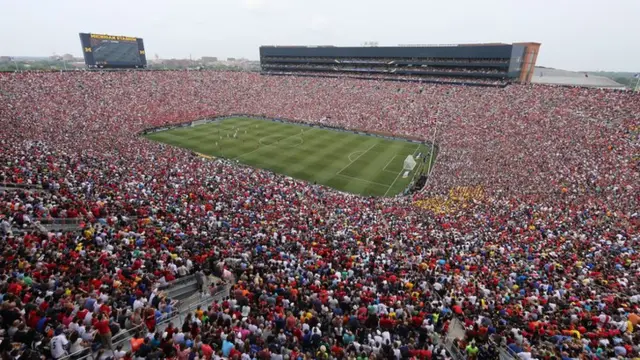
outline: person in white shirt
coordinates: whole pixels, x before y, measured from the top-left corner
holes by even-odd
[[[185,265],[181,265],[181,266],[177,268],[177,271],[178,275],[182,277],[187,275],[188,271],[188,270]]]
[[[102,305],[102,301],[103,300],[99,299],[94,303],[93,307],[93,311],[91,312],[98,313],[99,313]]]
[[[144,307],[144,303],[140,297],[139,297],[134,301],[133,305],[133,309],[134,311],[140,308]]]
[[[55,335],[50,341],[51,354],[54,359],[60,359],[68,354],[67,349],[69,342],[64,333],[62,328],[57,328],[55,331]]]
[[[171,262],[172,263],[169,263],[167,267],[170,272],[174,275],[176,274],[177,270],[177,265],[176,267],[175,263]]]
[[[184,333],[180,331],[180,332],[174,334],[173,337],[173,341],[178,344],[180,344],[184,343],[185,339],[185,335]]]
[[[69,353],[79,355],[79,353],[87,347],[87,345],[77,332],[73,332],[70,336],[69,340],[70,344],[69,349]]]
[[[86,325],[91,325],[92,323],[93,317],[93,313],[90,311],[88,311],[83,320],[85,326]]]

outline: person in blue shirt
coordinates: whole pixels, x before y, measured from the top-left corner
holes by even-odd
[[[159,347],[161,343],[160,336],[160,334],[158,333],[156,333],[151,341],[151,346],[155,349]]]
[[[91,297],[90,297],[88,298],[87,298],[84,304],[84,308],[88,310],[93,312],[94,310],[94,306],[96,302],[96,300]]]
[[[41,317],[42,316],[39,320],[36,325],[36,331],[37,331],[42,334],[46,333],[45,332],[46,326],[48,324],[49,318],[45,316],[44,317],[44,313],[40,312]]]
[[[305,330],[304,333],[302,341],[303,349],[303,350],[307,350],[311,347],[312,343],[312,338],[311,333],[309,330]]]
[[[234,348],[235,346],[233,342],[233,337],[230,335],[229,335],[226,340],[223,341],[222,348],[223,356],[228,358],[231,352]]]
[[[167,314],[171,314],[172,313],[174,309],[173,310],[173,305],[170,299],[167,298],[166,301],[166,305],[162,308],[162,312]]]

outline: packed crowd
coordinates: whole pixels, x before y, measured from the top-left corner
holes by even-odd
[[[522,359],[619,359],[640,357],[639,198],[640,95],[606,90],[533,86],[486,88],[334,78],[264,76],[248,73],[200,72],[82,73],[0,74],[0,183],[34,185],[30,190],[0,189],[0,277],[0,297],[3,358],[11,358],[11,345],[31,345],[38,337],[49,341],[56,359],[84,341],[96,336],[106,347],[119,330],[145,324],[134,349],[112,353],[116,358],[241,359],[367,359],[447,359],[452,352],[444,351],[442,337],[460,322],[464,326],[454,345],[470,359],[495,359],[498,347],[507,348]],[[251,114],[422,138],[439,144],[436,166],[423,192],[411,198],[362,198],[223,160],[207,160],[136,136],[144,128],[233,113]],[[232,296],[194,313],[180,328],[155,329],[156,321],[172,311],[173,302],[156,291],[155,284],[188,274],[227,257],[241,259]],[[80,218],[84,223],[81,234],[32,232],[30,225],[41,218]],[[438,197],[449,197],[446,209],[416,205]]]
[[[485,78],[467,77],[459,76],[453,77],[429,75],[430,76],[393,73],[377,73],[355,72],[328,72],[306,71],[299,70],[291,71],[272,69],[266,69],[261,72],[266,75],[279,75],[305,77],[321,77],[346,79],[367,80],[386,81],[428,83],[447,84],[466,85],[503,87],[507,85],[511,82],[508,78]]]

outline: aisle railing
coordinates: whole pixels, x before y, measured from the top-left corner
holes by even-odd
[[[181,324],[186,315],[207,303],[212,303],[221,299],[229,295],[230,290],[233,285],[233,281],[229,284],[226,284],[212,294],[207,296],[198,302],[190,305],[184,309],[178,309],[156,324],[156,328],[164,326],[176,320]],[[111,349],[103,349],[113,351],[119,346],[131,340],[135,334],[141,331],[148,331],[144,322],[141,324],[129,329],[118,332],[113,338]],[[94,350],[92,342],[89,346],[77,352],[69,354],[58,360],[82,360],[89,359],[93,360],[97,359],[96,351],[97,353],[103,345]]]

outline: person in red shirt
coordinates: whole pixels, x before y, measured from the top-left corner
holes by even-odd
[[[384,329],[392,329],[395,325],[395,324],[394,320],[389,317],[385,315],[380,320],[380,327]]]
[[[83,321],[84,321],[85,318],[89,311],[89,310],[83,308],[83,309],[77,312],[77,318]]]
[[[343,358],[344,354],[344,349],[339,346],[337,345],[339,344],[334,344],[331,348],[331,352],[335,358],[339,358],[337,359]]]
[[[23,288],[21,284],[16,280],[12,278],[12,279],[9,280],[10,284],[8,288],[7,292],[14,295],[19,296],[22,291]]]
[[[99,312],[106,315],[107,317],[110,315],[111,311],[111,307],[105,303],[102,303],[100,306]]]
[[[29,314],[26,322],[28,327],[35,329],[42,316],[42,315],[39,311],[33,310],[29,313]]]
[[[108,349],[112,349],[112,335],[108,318],[103,314],[98,314],[98,321],[94,325],[98,332],[102,341],[103,345]]]
[[[202,352],[204,360],[205,359],[212,359],[213,355],[214,352],[212,347],[210,345],[203,343],[201,343],[200,345],[200,349]]]

